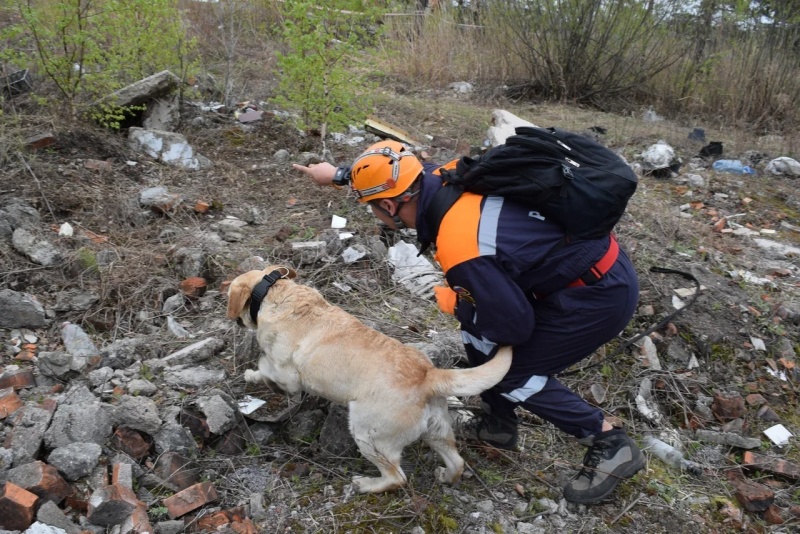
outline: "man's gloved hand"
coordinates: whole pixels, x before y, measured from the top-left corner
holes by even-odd
[[[438,306],[443,312],[453,315],[455,314],[455,308],[457,301],[457,294],[448,286],[436,286],[433,288]]]

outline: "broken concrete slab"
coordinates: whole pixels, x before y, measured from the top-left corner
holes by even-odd
[[[120,107],[135,106],[146,104],[156,99],[166,96],[177,88],[180,83],[180,79],[168,70],[164,70],[147,77],[116,91],[110,95],[92,104],[93,107],[102,104],[107,104]]]
[[[211,161],[203,156],[195,153],[193,148],[184,136],[180,134],[161,130],[151,130],[132,126],[129,130],[129,144],[132,149],[146,153],[147,155],[164,163],[189,170],[196,170],[211,166]]]

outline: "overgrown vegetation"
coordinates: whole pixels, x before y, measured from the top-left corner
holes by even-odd
[[[374,93],[367,80],[394,81],[407,89],[441,88],[463,79],[477,84],[485,97],[507,96],[593,105],[600,109],[639,113],[652,105],[663,115],[705,121],[708,125],[745,127],[756,133],[790,132],[800,121],[800,12],[797,3],[775,0],[744,2],[721,0],[686,1],[514,0],[467,2],[329,0],[325,2],[261,0],[254,2],[235,0],[214,4],[175,0],[70,0],[55,3],[0,0],[0,60],[5,74],[29,67],[38,80],[51,84],[72,116],[87,104],[132,81],[167,68],[191,83],[205,79],[206,95],[229,105],[244,99],[266,100],[299,114],[300,127],[330,131],[351,124],[370,112]],[[277,86],[257,83],[276,74]],[[106,122],[113,123],[119,110],[110,110]],[[253,94],[259,85],[265,92]]]
[[[286,0],[281,9],[284,25],[283,36],[289,50],[278,57],[278,63],[281,73],[275,104],[299,111],[301,128],[321,128],[324,140],[326,130],[345,127],[353,121],[361,119],[368,108],[369,88],[366,78],[355,71],[354,64],[358,51],[372,43],[377,36],[376,21],[380,12],[377,8],[368,7],[367,2],[354,2],[350,0],[334,0],[323,3],[307,0]]]
[[[185,76],[191,67],[194,39],[186,34],[175,0],[71,0],[37,3],[20,0],[5,0],[0,13],[17,23],[0,28],[0,59],[4,64],[31,67],[38,76],[53,85],[59,96],[59,100],[73,117],[94,101],[132,82],[164,69],[169,69],[179,76]],[[99,111],[109,124],[117,122],[119,110],[106,109]]]

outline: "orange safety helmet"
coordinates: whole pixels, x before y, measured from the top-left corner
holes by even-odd
[[[396,141],[388,140],[373,144],[355,160],[351,168],[351,186],[357,195],[359,202],[365,203],[374,200],[399,196],[409,188],[423,171],[422,163],[407,147]]]

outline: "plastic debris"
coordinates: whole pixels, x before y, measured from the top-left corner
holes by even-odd
[[[668,465],[674,468],[686,471],[693,475],[697,476],[701,475],[703,471],[701,466],[694,462],[685,459],[682,453],[674,447],[652,436],[644,436],[643,443],[648,451]]]
[[[238,401],[239,410],[242,414],[247,415],[251,414],[260,407],[267,403],[264,400],[252,397],[253,396],[245,395],[242,399]]]
[[[793,437],[793,434],[786,429],[783,424],[779,424],[762,431],[775,445],[782,446],[789,444],[789,438]]]
[[[418,296],[431,294],[433,286],[441,284],[443,277],[440,271],[423,256],[418,256],[419,251],[415,245],[401,241],[388,250],[388,258],[394,269],[392,277],[394,281],[403,285],[412,293]]]
[[[340,229],[345,228],[347,223],[347,219],[333,214],[331,224],[331,228],[336,229]]]
[[[769,162],[766,167],[766,171],[775,175],[781,175],[800,176],[800,163],[792,158],[788,157],[778,157]]]
[[[745,165],[739,160],[718,160],[713,163],[712,168],[718,172],[726,172],[736,174],[755,174],[755,171],[750,167]]]

